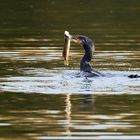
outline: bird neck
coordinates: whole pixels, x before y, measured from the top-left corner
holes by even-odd
[[[85,53],[82,59],[82,61],[85,61],[90,62],[92,58],[93,52],[93,46],[87,45],[84,44],[83,47],[85,51]]]
[[[85,53],[82,59],[81,58],[80,68],[83,72],[86,67],[87,66],[89,66],[89,62],[91,61],[93,53],[93,47],[88,45],[83,45],[85,52]]]

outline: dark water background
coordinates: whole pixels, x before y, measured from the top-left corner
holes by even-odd
[[[11,140],[54,139],[111,139],[127,140],[140,139],[140,79],[130,79],[126,76],[130,74],[140,74],[140,0],[72,0],[68,1],[64,0],[44,0],[38,1],[28,0],[30,1],[22,0],[1,0],[0,3],[0,139],[5,140]],[[70,65],[67,67],[63,65],[62,53],[63,45],[63,34],[66,29],[73,34],[80,34],[88,36],[93,39],[96,47],[96,51],[91,64],[107,76],[103,78],[92,78],[86,79],[82,77],[75,77],[79,71],[79,63],[83,53],[83,48],[72,43],[70,61]]]

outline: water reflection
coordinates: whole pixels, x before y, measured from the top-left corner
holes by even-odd
[[[71,110],[72,106],[71,101],[71,96],[72,95],[68,94],[66,96],[66,102],[65,100],[66,104],[65,107],[66,105],[65,113],[66,111],[66,123],[65,121],[66,125],[66,134],[68,137],[71,136],[71,125],[72,127],[71,118]],[[62,125],[62,122],[61,123]]]
[[[17,137],[17,139],[72,139],[72,138],[79,139],[83,139],[87,137],[90,139],[119,139],[123,138],[134,139],[139,139],[139,95],[84,95],[73,95],[69,94],[65,95],[53,95],[31,94],[25,94],[3,93],[0,97],[1,98],[0,109],[1,113],[0,118],[0,130],[1,138],[8,139]],[[3,129],[6,129],[6,132],[4,133]],[[9,134],[6,138],[7,133]]]

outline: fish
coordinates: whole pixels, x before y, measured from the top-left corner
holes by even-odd
[[[68,67],[69,63],[69,54],[70,48],[71,36],[68,31],[65,31],[64,34],[64,42],[63,55],[64,61],[64,65],[67,65]]]

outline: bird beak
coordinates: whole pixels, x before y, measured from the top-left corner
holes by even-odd
[[[64,44],[63,53],[64,61],[64,65],[67,65],[68,67],[69,61],[69,54],[70,48],[71,36],[68,31],[65,31],[64,34]]]
[[[81,44],[81,40],[80,40],[78,35],[71,35],[71,42],[73,42],[79,45]]]

